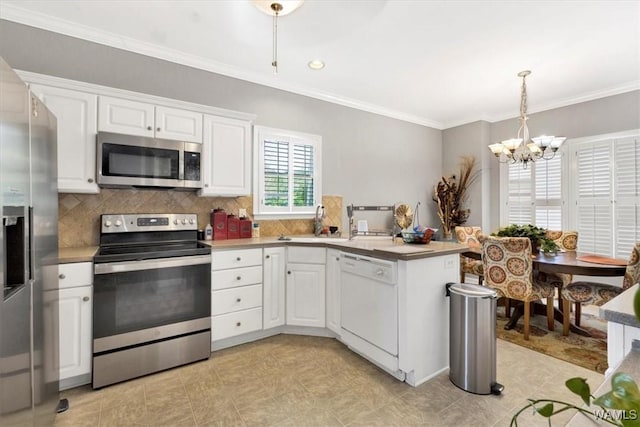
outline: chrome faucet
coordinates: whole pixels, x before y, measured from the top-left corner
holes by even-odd
[[[317,205],[315,213],[314,222],[314,234],[315,236],[319,236],[321,234],[323,227],[322,221],[325,216],[324,207],[323,205]]]

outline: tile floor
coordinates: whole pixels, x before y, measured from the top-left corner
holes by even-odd
[[[62,392],[70,400],[70,410],[57,416],[55,426],[263,426],[267,425],[284,426],[508,426],[512,415],[526,403],[526,398],[551,397],[579,404],[579,399],[564,388],[564,381],[572,376],[586,377],[593,390],[603,382],[602,375],[500,340],[497,346],[497,380],[506,386],[502,396],[483,396],[467,393],[453,386],[445,373],[415,388],[396,380],[333,339],[291,335],[279,335],[270,338],[213,353],[209,360],[94,391],[88,386]],[[547,426],[546,419],[527,411],[519,418],[519,425]],[[567,412],[553,418],[553,426],[564,425],[573,414]]]

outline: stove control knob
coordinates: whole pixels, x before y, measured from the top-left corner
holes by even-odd
[[[193,219],[189,219],[189,224],[193,224],[192,225],[195,223],[195,220]]]
[[[104,224],[105,227],[111,227],[112,223],[110,220],[106,220]]]
[[[182,220],[182,224],[185,225],[187,224],[187,222],[186,218],[183,218]]]
[[[123,223],[119,220],[116,220],[114,225],[117,227],[120,227],[122,224]]]

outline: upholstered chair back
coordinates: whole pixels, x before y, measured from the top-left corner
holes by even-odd
[[[468,227],[456,226],[454,230],[458,242],[465,244],[472,248],[479,248],[482,246],[480,241],[482,237],[482,231],[480,227]]]
[[[532,260],[531,241],[525,237],[512,237],[498,238],[488,237],[483,244],[483,264],[486,285],[496,289],[506,297],[523,301],[529,301],[540,298],[540,296],[534,298],[532,279]]]
[[[571,251],[575,252],[577,250],[578,238],[578,232],[576,231],[546,230],[546,237],[554,241],[558,246],[562,250],[567,251]]]
[[[636,242],[630,256],[623,281],[623,289],[627,289],[637,283],[640,283],[640,241]]]

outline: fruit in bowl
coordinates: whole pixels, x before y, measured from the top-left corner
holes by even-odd
[[[434,232],[428,228],[422,231],[403,231],[401,232],[404,243],[423,244],[427,244],[430,242]]]

